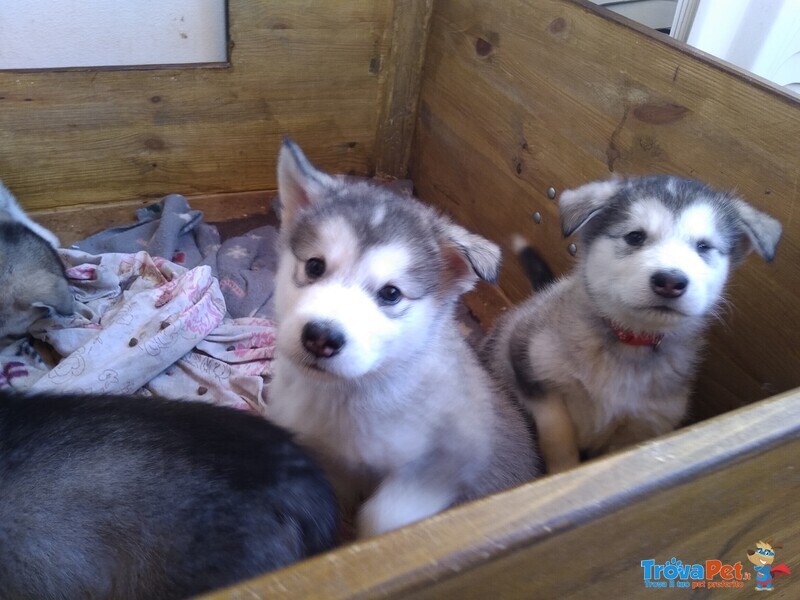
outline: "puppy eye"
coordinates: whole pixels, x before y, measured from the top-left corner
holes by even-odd
[[[697,241],[696,248],[697,252],[702,254],[708,252],[714,248],[709,242],[705,240]]]
[[[314,279],[321,277],[325,273],[326,267],[324,259],[318,258],[311,258],[305,262],[305,271],[308,277]]]
[[[634,247],[639,247],[643,245],[647,237],[644,231],[639,230],[635,230],[628,233],[624,236],[624,239],[627,244]]]
[[[386,285],[378,291],[378,296],[379,302],[383,305],[394,305],[398,303],[402,297],[402,294],[400,290],[394,286],[390,285]]]

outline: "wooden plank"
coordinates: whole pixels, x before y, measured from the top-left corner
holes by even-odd
[[[543,252],[558,274],[567,271],[574,263],[560,234],[556,204],[545,195],[551,185],[556,191],[615,174],[671,173],[700,179],[718,187],[737,190],[747,201],[779,218],[786,229],[775,261],[768,266],[753,257],[732,277],[724,320],[712,325],[709,355],[700,377],[693,410],[694,418],[705,417],[800,385],[800,223],[794,216],[800,203],[800,105],[795,97],[754,77],[742,74],[654,32],[650,33],[586,2],[514,0],[500,4],[486,0],[435,3],[420,96],[420,108],[410,171],[420,195],[510,251],[509,234],[524,232]],[[529,286],[516,262],[508,253],[500,281],[503,293],[514,303],[528,295]],[[542,224],[532,222],[532,213],[540,212]]]
[[[463,297],[463,301],[474,318],[484,331],[488,331],[497,319],[511,306],[511,302],[501,289],[495,286],[479,281],[474,291],[467,294]]]
[[[393,38],[385,33],[393,5],[388,1],[356,0],[340,3],[229,0],[229,20],[231,47],[230,68],[104,69],[76,69],[53,72],[0,72],[0,175],[28,210],[112,202],[177,193],[191,195],[276,189],[275,163],[282,136],[291,134],[320,166],[335,172],[373,173],[381,63],[385,62]]]
[[[773,539],[784,548],[776,551],[776,564],[789,563],[793,571],[800,558],[800,525],[791,517],[800,511],[796,468],[800,442],[796,440],[755,458],[674,488],[590,523],[549,537],[536,544],[511,553],[495,562],[484,563],[438,585],[423,586],[407,597],[478,599],[490,597],[507,599],[558,598],[579,600],[617,598],[649,598],[661,590],[646,588],[641,561],[652,560],[661,566],[675,558],[685,564],[705,564],[712,559],[727,565],[741,565],[742,580],[731,579],[728,583],[719,576],[711,580],[701,580],[703,587],[691,590],[697,597],[706,597],[716,591],[710,586],[726,584],[716,592],[723,598],[752,598],[755,590],[753,565],[747,560],[747,549],[754,549],[758,541]],[[800,594],[800,582],[787,576],[774,582],[778,597],[795,598]],[[689,589],[666,592],[683,593],[681,597],[689,596]],[[671,584],[667,578],[658,578],[666,587]]]
[[[422,68],[424,61],[433,0],[394,0],[393,5],[392,24],[386,33],[391,36],[391,45],[387,58],[387,64],[382,67],[383,91],[378,122],[375,154],[376,174],[401,178],[406,177],[416,119]]]
[[[463,506],[375,539],[354,543],[327,554],[206,597],[216,599],[323,597],[327,598],[416,597],[467,598],[576,598],[645,597],[640,561],[651,558],[664,562],[674,556],[693,563],[715,558],[726,562],[745,561],[745,551],[761,538],[773,537],[785,545],[779,560],[794,565],[800,558],[800,537],[797,457],[800,450],[800,394],[800,390],[691,427],[633,449],[592,462],[577,469]],[[791,577],[779,581],[779,588],[794,598],[800,591],[800,579]]]

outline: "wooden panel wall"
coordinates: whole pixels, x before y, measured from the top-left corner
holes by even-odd
[[[394,57],[418,49],[404,38],[419,33],[401,25],[407,14],[430,11],[430,3],[413,0],[351,0],[347,2],[288,2],[276,0],[229,0],[230,65],[204,68],[193,67],[143,70],[69,70],[53,72],[0,72],[0,176],[28,209],[114,202],[175,192],[189,195],[274,189],[277,150],[283,135],[291,134],[320,166],[337,172],[373,173],[377,156],[395,156],[378,147],[378,119],[391,120],[393,105],[409,106],[403,98],[416,92],[421,61],[407,72],[392,67],[389,50],[395,47]],[[396,77],[410,77],[414,86],[395,86]]]
[[[613,174],[674,173],[738,191],[744,198],[782,220],[786,231],[774,263],[766,266],[753,256],[732,279],[725,323],[713,326],[712,347],[698,389],[695,416],[702,417],[800,385],[800,219],[793,218],[800,206],[800,104],[797,99],[679,46],[660,34],[649,33],[581,0],[511,0],[499,4],[490,0],[441,0],[435,4],[421,90],[418,122],[410,170],[421,196],[508,248],[509,233],[525,232],[552,262],[557,272],[564,272],[573,265],[558,227],[556,203],[546,197],[549,186],[558,191]],[[528,294],[528,285],[514,259],[508,255],[500,283],[506,299],[516,303]],[[530,215],[539,210],[542,222],[535,226]]]

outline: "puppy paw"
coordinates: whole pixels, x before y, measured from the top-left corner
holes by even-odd
[[[455,495],[453,490],[412,481],[401,481],[389,479],[382,484],[377,491],[362,507],[357,516],[357,530],[359,538],[372,537],[407,525],[441,512],[452,504]]]

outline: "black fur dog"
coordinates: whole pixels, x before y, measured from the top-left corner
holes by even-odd
[[[320,469],[284,430],[256,416],[239,411],[195,402],[177,402],[152,398],[66,395],[19,396],[0,392],[0,598],[180,598],[225,586],[331,548],[336,541],[338,515],[335,497]]]

